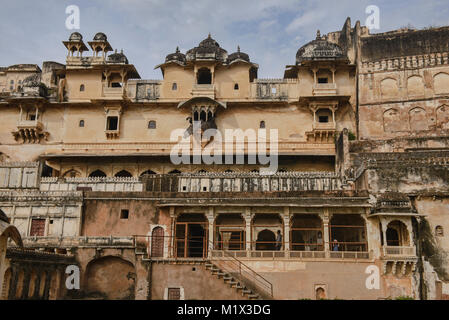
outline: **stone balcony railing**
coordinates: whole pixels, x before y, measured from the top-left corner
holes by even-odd
[[[193,97],[208,97],[212,99],[215,99],[215,88],[214,84],[194,84],[191,92]]]
[[[80,237],[73,236],[69,237],[47,236],[31,236],[27,237],[23,237],[23,243],[25,248],[36,248],[55,247],[60,248],[83,247],[116,247],[131,248],[135,247],[134,237],[130,236],[129,237],[123,236],[119,237],[115,236],[103,237],[105,236],[78,236]]]
[[[256,79],[251,85],[251,98],[259,100],[288,100],[290,94],[294,94],[292,93],[296,90],[290,90],[291,86],[297,86],[297,79]]]
[[[382,249],[383,257],[388,259],[395,258],[415,258],[416,256],[416,247],[412,246],[383,246]]]
[[[286,173],[278,173],[274,175],[267,176],[263,176],[258,173],[208,173],[200,174],[160,175],[149,175],[144,178],[145,190],[153,192],[184,192],[182,193],[197,192],[279,192],[302,191],[326,191],[341,190],[342,186],[341,180],[334,173],[318,172],[290,172]]]
[[[65,178],[61,179],[54,177],[48,178],[41,178],[40,187],[40,191],[68,191],[87,190],[92,191],[115,192],[136,192],[143,191],[143,183],[137,178],[103,177],[81,178]]]
[[[316,122],[314,123],[313,124],[313,129],[320,130],[336,130],[336,124],[333,122]]]
[[[248,258],[268,260],[282,259],[309,260],[338,259],[338,260],[345,259],[353,259],[360,260],[372,259],[372,253],[368,252],[354,251],[340,251],[336,252],[330,251],[329,252],[323,251],[282,251],[284,250],[276,251],[254,250],[227,250],[225,253],[239,259],[244,258]],[[224,251],[220,250],[213,250],[211,256],[217,258],[224,257]]]
[[[333,96],[337,94],[337,87],[336,83],[318,83],[313,85],[313,95],[316,96]]]
[[[103,86],[103,96],[104,98],[117,99],[122,99],[126,93],[125,92],[124,88],[120,87],[109,87]]]
[[[25,143],[39,143],[42,139],[46,139],[49,133],[44,131],[44,127],[42,123],[36,119],[37,120],[22,120],[18,121],[17,126],[17,131],[11,132],[16,140],[21,140]]]

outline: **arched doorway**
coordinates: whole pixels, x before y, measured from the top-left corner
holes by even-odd
[[[182,214],[177,217],[175,228],[175,249],[176,257],[207,257],[207,243],[208,239],[207,234],[207,228],[208,224],[207,220],[203,214]]]
[[[386,236],[387,247],[388,246],[409,246],[410,241],[409,240],[409,234],[406,226],[403,222],[396,220],[394,220],[387,225]]]
[[[323,228],[321,219],[317,215],[311,214],[296,214],[292,217],[290,230],[291,250],[296,251],[324,251],[324,245]]]
[[[316,293],[316,300],[321,300],[326,298],[326,294],[324,288],[320,287],[319,286],[316,290],[315,295]]]
[[[115,175],[115,177],[119,177],[128,178],[132,177],[132,174],[125,170],[122,170],[118,172]]]
[[[211,84],[212,82],[212,76],[211,71],[207,68],[200,68],[197,73],[197,84]]]
[[[331,219],[329,224],[330,250],[335,251],[358,251],[367,252],[367,244],[365,220],[358,214],[334,214]]]
[[[8,268],[5,273],[4,276],[2,291],[1,299],[6,300],[8,299],[10,287],[12,274],[11,268]]]
[[[227,213],[225,214],[219,214],[215,221],[215,239],[214,248],[220,250],[245,250],[245,222],[241,215],[237,213]]]
[[[152,232],[151,245],[151,257],[163,257],[164,249],[164,231],[162,227],[155,227]]]
[[[106,256],[90,261],[86,268],[85,285],[87,295],[91,299],[126,300],[133,300],[135,296],[135,288],[136,274],[133,264],[119,257],[113,256]]]
[[[257,236],[256,245],[256,250],[261,250],[274,251],[276,246],[275,244],[276,238],[276,237],[273,231],[266,229],[261,231],[260,231]]]
[[[106,175],[103,171],[99,170],[96,170],[92,172],[89,176],[90,177],[106,177]]]
[[[273,213],[263,213],[255,215],[252,221],[252,240],[255,245],[256,250],[282,250],[283,246],[283,240],[285,239],[285,235],[283,233],[283,221],[279,214]],[[276,238],[279,231],[282,238],[281,243],[281,247],[276,248]]]

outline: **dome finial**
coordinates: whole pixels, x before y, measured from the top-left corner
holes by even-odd
[[[209,31],[208,36],[208,38],[211,39],[211,33]]]
[[[121,49],[121,54],[123,54],[123,49]]]
[[[238,52],[240,52],[240,46],[238,44],[237,51]]]
[[[317,30],[316,37],[317,40],[321,39],[321,35],[320,30]]]
[[[178,45],[176,48],[176,53],[179,53],[180,52],[179,47]]]

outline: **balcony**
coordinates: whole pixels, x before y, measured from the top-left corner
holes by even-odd
[[[40,121],[36,120],[20,120],[17,125],[17,131],[12,132],[13,135],[16,141],[22,140],[22,143],[40,143],[41,139],[47,139],[48,133],[43,130],[43,125]]]
[[[195,97],[208,97],[212,99],[215,99],[215,86],[212,84],[194,84],[193,87],[192,92],[192,96]]]
[[[317,83],[313,85],[313,95],[316,96],[333,96],[337,95],[337,87],[336,83]]]
[[[109,99],[123,99],[125,95],[125,91],[123,87],[105,87],[104,85],[103,90],[103,97]]]
[[[407,258],[416,258],[416,248],[413,246],[385,246],[381,249],[383,249],[383,257],[388,259],[392,259],[398,258],[402,259]]]

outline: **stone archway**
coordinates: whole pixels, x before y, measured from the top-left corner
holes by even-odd
[[[86,268],[85,285],[87,297],[93,299],[133,300],[135,296],[135,290],[136,274],[134,265],[128,261],[116,256],[107,256],[90,261]]]

